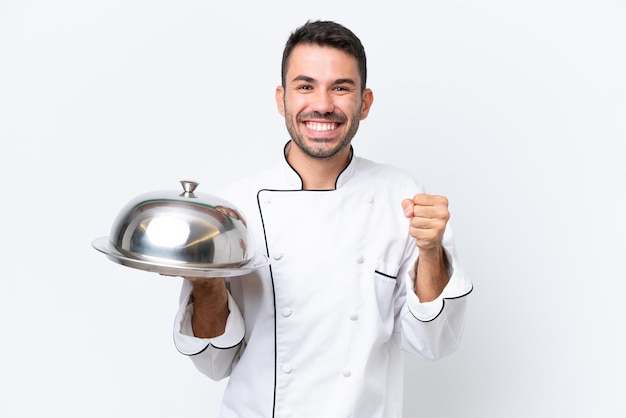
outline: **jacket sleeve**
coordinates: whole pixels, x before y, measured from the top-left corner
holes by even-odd
[[[229,291],[228,300],[228,305],[230,312],[228,317],[224,334],[214,338],[198,338],[193,335],[191,320],[193,309],[193,304],[190,300],[192,289],[191,283],[187,280],[183,280],[180,297],[180,305],[175,320],[173,334],[175,346],[180,353],[189,356],[198,370],[213,380],[219,380],[229,376],[243,346],[245,330],[243,318],[237,305]]]
[[[415,292],[416,256],[409,257],[405,267],[402,272],[406,285],[406,300],[401,311],[401,318],[402,348],[408,352],[432,360],[444,357],[456,351],[459,347],[464,327],[467,299],[473,288],[472,284],[459,265],[455,250],[451,229],[448,225],[442,242],[446,256],[449,262],[451,276],[449,282],[437,299],[429,302],[420,302]],[[408,252],[417,251],[412,238],[407,245],[412,248]]]

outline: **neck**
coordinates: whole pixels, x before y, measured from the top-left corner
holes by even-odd
[[[335,189],[337,178],[349,163],[351,155],[351,148],[348,147],[332,157],[326,158],[318,158],[312,157],[306,154],[297,146],[290,142],[285,149],[285,155],[287,160],[300,176],[302,180],[304,190],[328,190]]]

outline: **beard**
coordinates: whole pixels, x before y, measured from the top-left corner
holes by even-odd
[[[315,112],[299,115],[295,118],[291,112],[286,111],[285,116],[286,126],[289,134],[294,143],[307,155],[313,158],[322,159],[327,159],[331,158],[350,146],[351,141],[356,134],[359,126],[360,118],[358,113],[353,115],[350,119],[349,129],[341,136],[335,146],[327,148],[326,144],[331,141],[324,138],[308,138],[308,143],[302,132],[296,128],[302,121],[308,119],[325,120],[329,122],[337,122],[343,125],[347,120],[346,116],[332,113],[326,114],[322,114]],[[310,142],[315,142],[311,145]]]

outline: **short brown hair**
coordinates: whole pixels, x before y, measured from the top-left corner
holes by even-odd
[[[302,26],[296,29],[290,36],[287,41],[283,51],[281,70],[281,78],[282,86],[285,87],[286,81],[287,63],[294,48],[300,44],[315,44],[321,46],[327,46],[341,50],[352,56],[357,60],[359,72],[361,80],[361,91],[365,90],[367,74],[366,56],[364,48],[359,38],[350,30],[344,26],[335,22],[317,20],[319,21],[308,21]]]

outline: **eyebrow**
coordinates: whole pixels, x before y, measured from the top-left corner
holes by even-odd
[[[355,86],[356,86],[356,82],[353,79],[349,78],[341,78],[336,80],[332,83],[335,85],[340,84],[349,84]],[[314,83],[315,79],[311,77],[303,75],[300,75],[295,77],[291,82],[302,81],[310,83]]]

